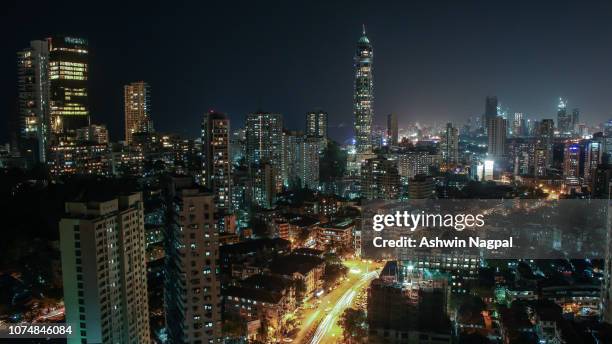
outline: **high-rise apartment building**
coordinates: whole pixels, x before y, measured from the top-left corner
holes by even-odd
[[[372,150],[372,125],[374,114],[373,104],[374,100],[373,85],[373,51],[372,46],[366,34],[365,25],[362,34],[358,42],[354,62],[355,75],[354,86],[354,104],[353,108],[355,119],[354,125],[355,133],[355,143],[357,153],[370,153]]]
[[[496,96],[487,96],[485,102],[485,119],[489,118],[493,118],[498,116],[498,100]]]
[[[285,130],[283,134],[283,161],[284,185],[292,189],[301,188],[318,189],[319,183],[319,154],[321,141],[318,137],[308,136],[298,131],[289,131]]]
[[[540,121],[540,124],[538,129],[538,133],[541,138],[545,138],[550,140],[551,142],[554,137],[554,120],[552,119],[544,119]]]
[[[523,113],[517,112],[516,112],[512,121],[512,136],[517,137],[525,136],[527,135],[527,131],[526,122]]]
[[[439,167],[441,160],[440,155],[433,151],[425,150],[411,150],[398,155],[397,159],[398,163],[398,169],[399,173],[402,178],[408,179],[420,174],[430,175],[434,167]]]
[[[67,135],[73,135],[76,129],[90,125],[90,114],[88,102],[88,44],[85,39],[65,36],[55,36],[48,39],[49,54],[50,106],[51,125],[53,133],[60,136]]]
[[[387,138],[388,142],[387,143],[394,146],[398,144],[398,140],[399,136],[398,131],[398,121],[397,114],[388,114],[387,119]]]
[[[396,161],[388,160],[381,157],[367,159],[361,168],[361,193],[364,198],[369,200],[374,199],[397,199],[400,195],[401,188],[399,172],[397,166]]]
[[[298,176],[299,166],[300,145],[305,135],[301,132],[297,131],[284,130],[283,133],[283,176],[284,186],[290,189],[296,189],[302,186]]]
[[[221,341],[221,308],[220,285],[217,263],[219,256],[218,234],[215,228],[214,212],[215,212],[214,196],[199,189],[190,177],[172,177],[165,182],[166,222],[166,249],[164,295],[166,325],[169,343],[215,343]]]
[[[214,195],[217,210],[229,210],[231,205],[231,173],[230,150],[230,123],[229,118],[225,114],[213,112],[204,113],[201,130],[202,148],[202,174],[201,183],[210,189]]]
[[[585,150],[586,150],[584,166],[584,180],[586,184],[591,185],[594,180],[597,168],[602,162],[602,146],[600,142],[595,140],[585,142]]]
[[[535,166],[536,148],[539,142],[535,140],[527,138],[513,138],[509,140],[507,147],[508,162],[515,176],[537,174],[537,167]]]
[[[266,209],[272,208],[277,194],[275,186],[277,177],[275,174],[275,170],[269,162],[264,162],[250,166],[249,183],[248,188],[250,203],[259,207]]]
[[[498,116],[499,117],[489,118],[487,120],[488,151],[489,158],[493,159],[501,159],[505,154],[505,150],[507,131],[506,120]]]
[[[81,128],[77,129],[76,134],[76,141],[84,141],[93,142],[99,144],[109,144],[109,136],[108,131],[106,125],[101,125],[93,124],[86,127]]]
[[[580,164],[581,148],[579,144],[570,142],[565,144],[564,150],[563,167],[563,175],[565,182],[566,186],[578,186],[580,183]]]
[[[547,170],[551,167],[548,164],[548,150],[545,145],[544,146],[541,142],[535,147],[534,152],[533,162],[534,166],[534,175],[537,177],[541,177],[546,176]]]
[[[306,136],[315,137],[319,138],[321,142],[321,149],[325,148],[327,141],[328,119],[328,115],[325,111],[317,111],[309,112],[306,116],[306,127],[305,134]]]
[[[536,173],[536,175],[541,176],[546,175],[547,170],[551,168],[553,163],[553,154],[554,134],[555,128],[553,119],[544,119],[540,121],[537,131],[540,143],[538,149],[538,156],[539,156]]]
[[[319,185],[319,152],[320,142],[317,138],[305,136],[302,139],[300,143],[298,158],[298,176],[301,182],[301,187],[310,189],[317,190]]]
[[[68,339],[68,344],[95,343],[112,344],[116,343],[139,344],[150,343],[148,302],[146,273],[145,234],[142,196],[139,192],[125,195],[98,200],[86,199],[65,203],[66,214],[60,221],[60,242],[66,323],[74,325],[76,334]]]
[[[30,47],[18,52],[18,111],[17,126],[15,135],[20,154],[29,162],[45,162],[50,127],[49,106],[49,82],[48,67],[49,53],[48,42],[44,40],[30,41]]]
[[[435,198],[436,195],[435,190],[435,182],[433,177],[425,175],[417,175],[409,180],[408,189],[408,197],[411,199],[426,199]]]
[[[248,115],[245,122],[246,132],[246,161],[249,166],[256,165],[266,162],[270,163],[274,173],[275,179],[275,192],[281,192],[283,184],[282,161],[283,154],[282,150],[283,130],[283,122],[282,115],[278,114],[263,112],[257,112]]]
[[[578,108],[574,108],[572,112],[571,119],[571,131],[576,134],[577,133],[579,133],[580,119],[580,111]]]
[[[453,165],[458,163],[459,153],[459,142],[458,129],[451,124],[453,123],[447,123],[446,130],[442,144],[442,152],[444,161],[447,166]]]
[[[125,140],[127,144],[131,144],[133,134],[138,133],[145,133],[152,132],[152,124],[150,115],[151,105],[150,87],[145,81],[137,81],[124,86],[124,104]]]

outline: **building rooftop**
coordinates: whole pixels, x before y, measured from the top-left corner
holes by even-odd
[[[353,219],[347,218],[343,218],[345,219],[340,219],[325,223],[320,226],[323,228],[334,228],[345,229],[350,227],[354,225],[354,223]]]
[[[300,255],[313,256],[318,257],[322,257],[325,251],[316,249],[301,247],[303,248],[298,248],[292,251],[293,254]]]
[[[324,263],[323,259],[317,257],[304,255],[295,254],[292,254],[280,257],[279,257],[272,262],[270,268],[272,272],[283,275],[289,275],[297,272],[303,275],[308,273],[320,265]]]
[[[220,252],[221,256],[227,255],[244,254],[254,253],[268,249],[274,249],[280,252],[288,251],[291,245],[290,241],[284,239],[278,238],[264,238],[260,239],[255,239],[244,241],[238,243],[227,245],[222,245],[220,248]]]
[[[289,220],[290,224],[295,226],[302,227],[309,227],[315,225],[320,222],[319,221],[319,220],[313,217],[307,216],[300,216]]]
[[[223,295],[227,297],[227,296],[236,297],[268,303],[273,304],[279,303],[283,296],[279,293],[267,291],[267,290],[251,288],[231,286],[223,291]]]
[[[259,289],[279,293],[292,285],[292,281],[286,278],[278,276],[270,275],[253,275],[240,282],[240,286],[246,288]]]

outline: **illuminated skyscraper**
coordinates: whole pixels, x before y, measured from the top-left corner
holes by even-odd
[[[566,134],[571,132],[572,122],[572,116],[567,111],[567,101],[562,98],[559,98],[559,101],[557,115],[557,127],[561,134]]]
[[[358,42],[356,52],[354,59],[355,77],[354,86],[354,105],[353,109],[355,118],[354,126],[355,130],[356,149],[357,153],[370,153],[372,150],[372,124],[374,115],[373,104],[374,99],[373,90],[373,50],[366,33],[364,25],[362,35]]]
[[[575,143],[566,143],[564,148],[563,169],[563,175],[565,182],[566,186],[571,187],[578,186],[580,183],[580,164],[581,148],[579,144]]]
[[[135,133],[144,133],[152,131],[152,127],[150,115],[151,108],[150,99],[150,87],[145,81],[138,81],[124,86],[124,103],[125,125],[125,140],[127,144],[132,144],[132,135]]]
[[[230,146],[229,138],[230,128],[230,123],[228,118],[225,114],[213,112],[205,113],[202,123],[202,177],[201,181],[203,185],[211,189],[215,197],[215,202],[218,210],[229,210],[231,203],[230,197],[231,193],[230,189],[231,179],[230,173],[231,169],[229,148]]]
[[[266,162],[270,163],[272,168],[275,180],[275,188],[276,192],[281,192],[283,184],[283,170],[282,166],[283,156],[282,148],[283,134],[283,124],[282,115],[278,114],[262,112],[248,114],[245,125],[246,129],[246,161],[249,166],[257,165]]]
[[[58,135],[73,134],[77,129],[90,125],[90,115],[88,101],[88,89],[87,85],[88,75],[88,44],[85,39],[65,36],[57,36],[48,39],[49,53],[50,104],[50,112],[52,129],[53,133]]]
[[[48,64],[49,55],[48,42],[44,40],[31,41],[29,47],[18,52],[18,114],[17,123],[14,134],[21,154],[28,162],[44,162],[46,158],[46,153],[49,131],[50,120],[49,113],[49,87]]]
[[[66,214],[59,224],[60,242],[66,321],[73,326],[73,335],[68,340],[69,344],[92,343],[116,343],[137,344],[150,343],[149,318],[147,288],[144,215],[144,207],[141,193],[133,193],[128,195],[95,200],[89,197],[65,205]]]
[[[459,155],[458,150],[459,146],[458,129],[451,124],[453,123],[447,123],[446,130],[442,144],[443,152],[442,152],[445,164],[448,166],[453,165],[458,163],[458,159]]]

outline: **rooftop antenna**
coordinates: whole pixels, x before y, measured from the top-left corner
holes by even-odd
[[[365,24],[362,24],[362,30],[364,37],[366,34],[366,29]]]

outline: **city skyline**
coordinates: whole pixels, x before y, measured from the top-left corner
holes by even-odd
[[[612,195],[612,47],[605,39],[612,37],[612,4],[450,2],[380,4],[338,1],[329,3],[233,4],[125,4],[98,9],[87,3],[9,4],[11,29],[18,28],[4,43],[0,69],[16,77],[0,78],[0,115],[6,112],[7,141],[0,126],[0,190],[5,234],[0,241],[0,341],[52,336],[32,343],[221,344],[339,344],[612,343],[612,230],[609,220]]]
[[[160,21],[159,27],[137,30],[136,38],[119,39],[127,35],[110,34],[104,30],[105,12],[68,19],[61,13],[69,4],[47,9],[57,21],[43,18],[9,38],[1,66],[5,79],[0,88],[7,96],[2,101],[0,110],[10,116],[16,109],[13,96],[16,82],[15,52],[26,47],[30,40],[63,33],[88,39],[90,47],[90,111],[93,123],[107,123],[113,140],[123,136],[122,85],[144,79],[156,90],[152,115],[160,131],[197,136],[194,124],[210,109],[227,113],[236,128],[241,127],[247,114],[260,109],[283,114],[288,128],[302,129],[304,114],[319,108],[329,113],[330,135],[341,142],[353,136],[352,91],[352,57],[362,24],[366,25],[377,53],[374,123],[383,126],[388,113],[397,113],[401,127],[408,122],[460,122],[483,113],[482,100],[488,95],[496,95],[503,106],[532,118],[555,118],[557,98],[568,98],[568,108],[580,107],[585,122],[595,124],[605,121],[611,114],[606,95],[612,93],[608,60],[611,52],[603,40],[612,27],[603,21],[610,10],[610,4],[559,4],[554,8],[541,4],[493,5],[474,2],[461,6],[451,4],[413,5],[390,5],[379,9],[371,3],[348,9],[347,15],[323,26],[316,24],[345,9],[341,4],[308,6],[301,15],[292,17],[289,8],[264,6],[256,12],[271,18],[274,24],[259,24],[247,15],[250,9],[246,5],[234,11],[221,7],[211,7],[206,26],[199,28],[158,15],[164,8],[151,6],[145,10]],[[23,18],[22,5],[16,4],[9,9],[8,25]],[[186,50],[155,51],[146,49],[167,42],[184,46]],[[195,43],[205,39],[215,48],[213,55]],[[184,6],[175,12],[188,16],[200,8]],[[481,31],[479,21],[502,23]],[[190,49],[194,58],[185,65],[181,56]],[[3,120],[0,137],[7,141],[7,123]],[[251,92],[256,81],[270,85]],[[123,15],[133,14],[138,6],[130,5]],[[213,26],[220,21],[225,23],[223,31]],[[565,25],[570,15],[574,25]],[[249,55],[249,63],[238,62]]]

